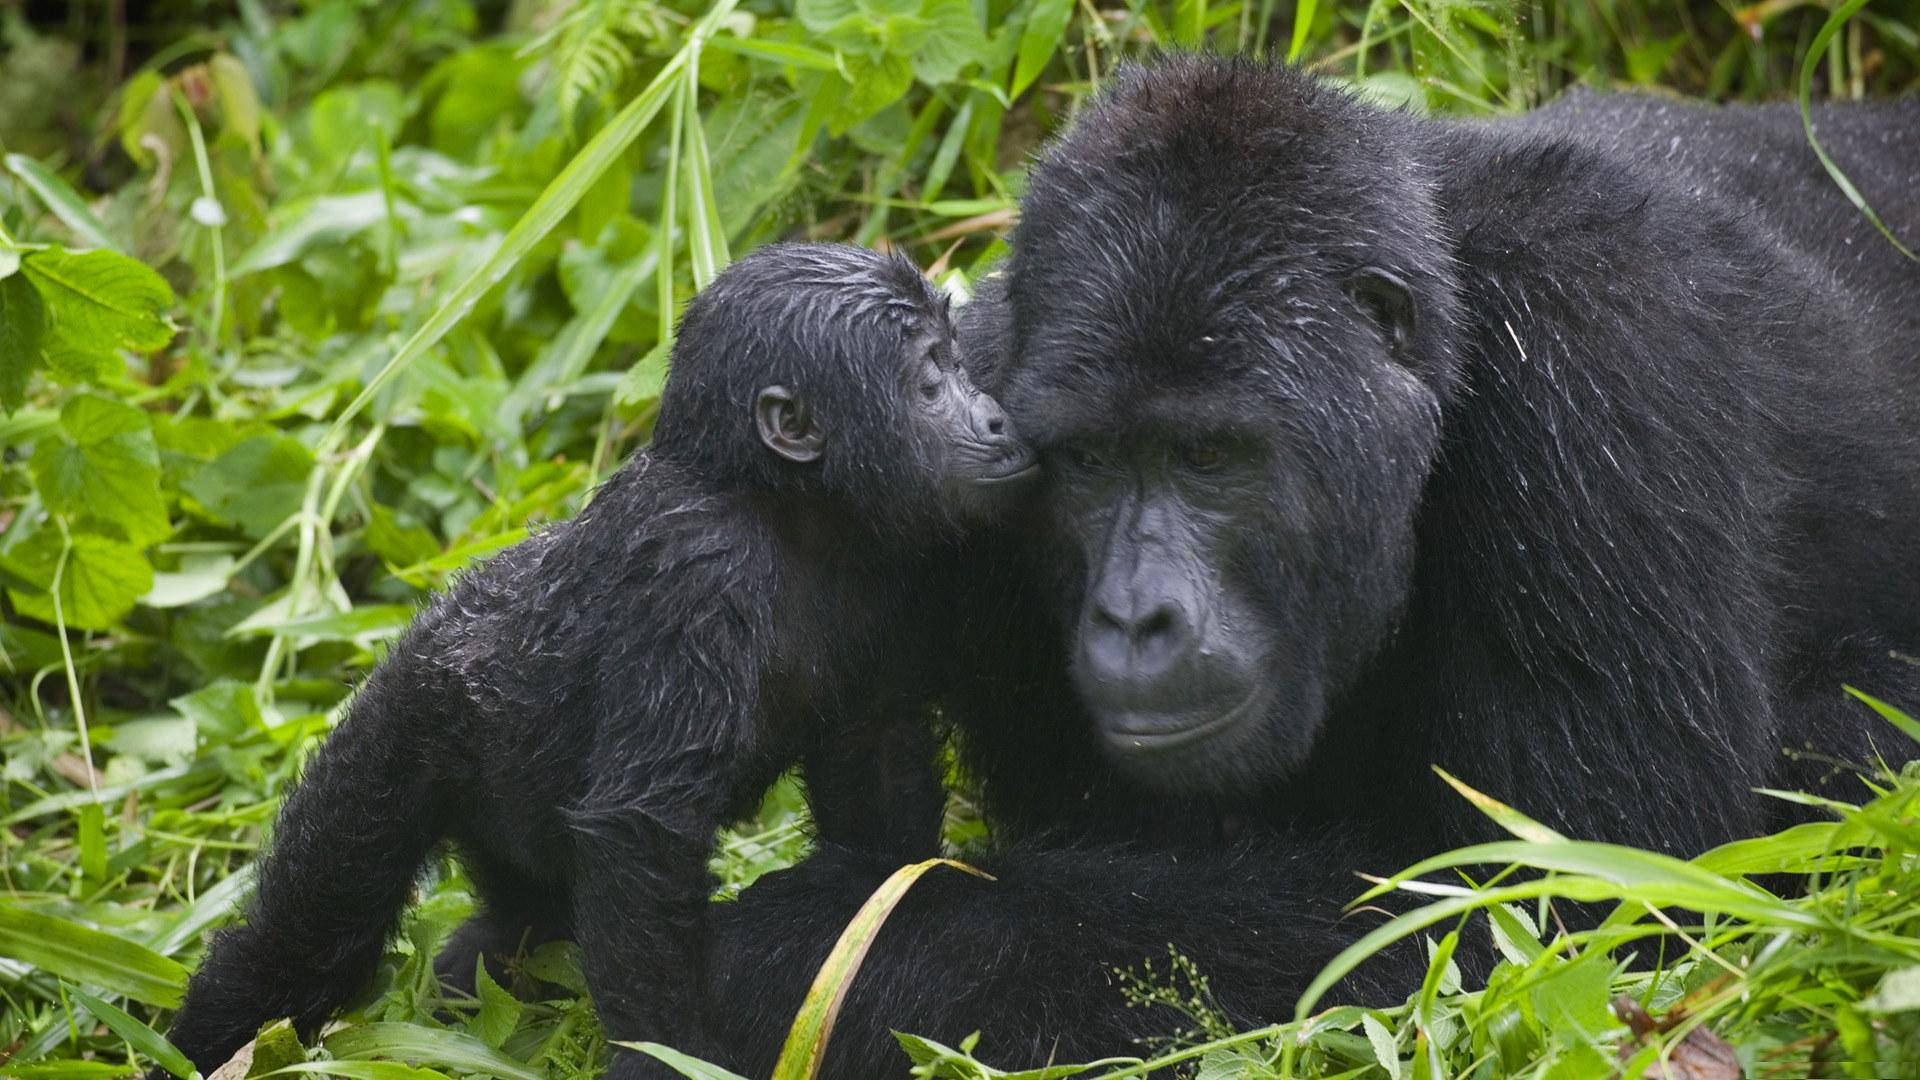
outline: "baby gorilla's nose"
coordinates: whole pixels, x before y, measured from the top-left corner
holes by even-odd
[[[993,440],[1004,437],[1008,424],[1006,414],[997,401],[985,394],[975,394],[970,418],[976,435],[984,441]]]

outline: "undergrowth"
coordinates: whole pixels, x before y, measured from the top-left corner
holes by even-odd
[[[649,431],[678,305],[740,250],[794,235],[898,247],[960,290],[1002,254],[1029,152],[1126,58],[1174,45],[1292,56],[1377,98],[1415,109],[1478,113],[1522,109],[1577,81],[1736,99],[1897,93],[1920,80],[1920,4],[1538,3],[1468,0],[1090,2],[1086,0],[305,0],[83,1],[0,5],[0,897],[0,1076],[105,1078],[170,1053],[157,1036],[209,929],[232,912],[285,783],[426,591],[545,520],[566,516]],[[1913,778],[1883,770],[1873,803],[1815,808],[1828,820],[1684,864],[1539,834],[1472,863],[1563,868],[1542,878],[1487,877],[1472,895],[1438,895],[1429,986],[1398,1010],[1311,1012],[1282,1027],[1231,1035],[1209,1011],[1204,973],[1174,956],[1133,972],[1133,993],[1193,1017],[1181,1043],[1113,1050],[1191,1063],[1201,1076],[1604,1076],[1625,1046],[1637,1068],[1711,1030],[1757,1075],[1911,1076],[1917,1057]],[[368,993],[318,1048],[269,1038],[262,1063],[360,1077],[584,1075],[606,1052],[568,946],[539,950],[526,974],[574,992],[529,1003],[488,982],[446,1022],[427,958],[473,906],[467,885],[450,865],[433,874]],[[725,895],[807,850],[801,803],[787,783],[715,855]],[[1455,935],[1491,932],[1505,961],[1485,987],[1463,986],[1445,959]],[[1600,930],[1560,934],[1548,902],[1632,900]],[[910,1044],[929,1075],[982,1075],[962,1051]],[[1764,871],[1804,882],[1804,893],[1770,896],[1741,879]],[[978,841],[984,828],[956,794],[949,840]]]

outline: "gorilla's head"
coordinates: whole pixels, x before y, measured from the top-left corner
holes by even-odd
[[[1392,630],[1410,591],[1416,509],[1438,451],[1441,415],[1456,378],[1457,295],[1430,181],[1409,142],[1416,126],[1291,70],[1189,56],[1130,72],[1102,95],[1035,166],[1010,264],[1011,354],[1003,400],[1045,461],[1046,555],[1057,570],[1075,683],[1114,758],[1139,779],[1165,786],[1243,786],[1285,776],[1308,752],[1330,703]]]

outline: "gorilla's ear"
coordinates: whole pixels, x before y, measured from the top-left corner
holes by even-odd
[[[776,454],[791,461],[803,464],[817,460],[823,452],[824,434],[807,404],[785,387],[775,385],[760,389],[754,404],[754,416],[761,441]]]
[[[1404,281],[1390,272],[1369,266],[1356,274],[1348,281],[1348,290],[1357,305],[1380,329],[1394,358],[1404,363],[1410,362],[1415,330],[1415,309],[1410,290]]]

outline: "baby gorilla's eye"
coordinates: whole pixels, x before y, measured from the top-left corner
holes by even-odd
[[[924,399],[931,402],[939,397],[943,389],[944,377],[943,373],[936,364],[928,363],[923,370],[920,392]]]
[[[1184,464],[1193,469],[1201,471],[1213,470],[1225,464],[1227,457],[1226,449],[1216,443],[1195,443],[1182,447],[1180,455]]]
[[[1069,465],[1083,469],[1097,469],[1105,467],[1108,463],[1108,458],[1096,449],[1083,444],[1069,444],[1060,445],[1058,452],[1062,460]]]

